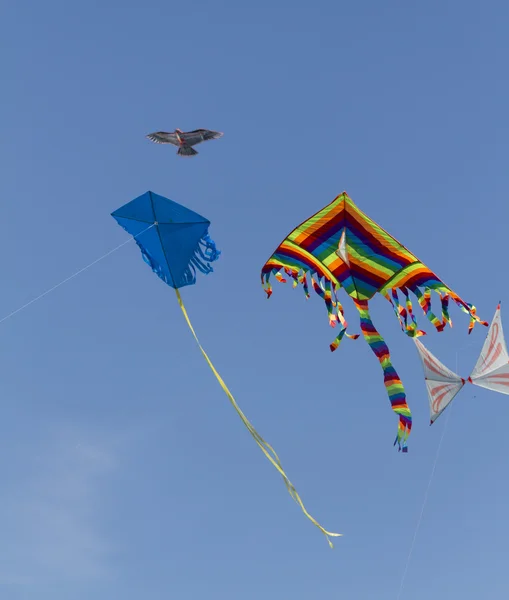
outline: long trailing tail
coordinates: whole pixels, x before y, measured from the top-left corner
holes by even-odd
[[[355,306],[359,312],[361,320],[361,330],[364,337],[371,349],[378,359],[383,370],[385,387],[393,410],[399,417],[398,432],[395,440],[394,445],[398,444],[398,448],[404,452],[408,451],[406,442],[411,430],[412,424],[412,418],[410,410],[406,401],[406,396],[404,388],[398,374],[392,364],[389,350],[384,340],[374,326],[369,311],[367,300],[360,300],[354,299]]]
[[[297,491],[289,479],[283,468],[279,458],[275,451],[261,436],[254,428],[240,408],[226,384],[212,363],[202,346],[192,325],[178,288],[175,288],[177,299],[187,324],[204,358],[230,402],[245,426],[259,447],[266,457],[279,473],[282,477],[290,495],[300,507],[305,515],[323,534],[327,540],[331,548],[334,547],[329,537],[339,537],[343,534],[334,533],[326,530],[312,517],[305,507]]]
[[[191,147],[192,146],[185,146],[180,146],[177,152],[177,155],[188,157],[194,156],[198,154],[198,152]]]

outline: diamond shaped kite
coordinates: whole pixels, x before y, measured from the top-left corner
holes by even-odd
[[[393,409],[399,416],[398,434],[395,441],[403,451],[407,451],[406,442],[411,429],[412,419],[401,380],[392,364],[388,347],[374,326],[369,313],[368,302],[376,293],[382,294],[392,305],[404,332],[411,337],[425,335],[417,327],[409,292],[415,295],[424,313],[438,331],[442,331],[447,323],[452,325],[448,312],[448,304],[451,297],[470,318],[469,333],[477,320],[487,326],[487,322],[479,320],[474,306],[465,302],[414,255],[399,242],[358,208],[344,191],[329,204],[296,228],[287,236],[262,268],[262,282],[269,298],[272,292],[269,280],[272,273],[281,283],[285,281],[282,271],[292,278],[295,286],[302,284],[307,297],[309,297],[307,275],[310,274],[313,288],[325,301],[331,326],[342,325],[339,334],[330,346],[332,351],[336,350],[344,336],[359,337],[346,334],[347,324],[342,306],[337,296],[341,286],[353,300],[359,312],[363,336],[377,357],[383,369],[385,386]],[[437,318],[431,309],[431,289],[441,298],[442,318]],[[400,302],[398,290],[405,296],[405,307]]]
[[[206,274],[214,271],[209,263],[218,260],[220,253],[208,235],[209,221],[197,213],[169,199],[149,191],[114,211],[112,215],[119,224],[135,238],[145,260],[162,280],[175,289],[196,283],[196,268]]]

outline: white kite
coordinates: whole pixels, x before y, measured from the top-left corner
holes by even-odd
[[[499,303],[489,329],[487,336],[479,357],[470,377],[466,380],[449,369],[434,356],[422,343],[419,339],[413,338],[423,366],[429,400],[431,425],[439,417],[463,387],[467,381],[475,385],[497,392],[509,395],[509,355],[504,336],[501,318],[501,309]]]

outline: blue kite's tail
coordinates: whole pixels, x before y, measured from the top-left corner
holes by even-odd
[[[329,537],[339,537],[341,534],[330,532],[324,529],[308,512],[295,488],[289,479],[282,466],[279,458],[274,450],[260,435],[249,421],[240,408],[226,384],[212,363],[210,359],[201,345],[190,320],[178,288],[175,288],[177,298],[187,324],[195,339],[202,354],[220,385],[243,423],[250,433],[261,450],[282,477],[289,493],[307,517],[325,536],[331,548],[334,547]]]

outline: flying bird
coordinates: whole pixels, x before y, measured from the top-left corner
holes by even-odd
[[[217,139],[223,136],[223,133],[205,129],[199,129],[188,132],[184,132],[176,128],[174,132],[165,132],[161,131],[148,134],[146,137],[155,143],[164,144],[171,144],[179,147],[177,155],[189,157],[194,156],[199,153],[192,147],[207,140]]]

